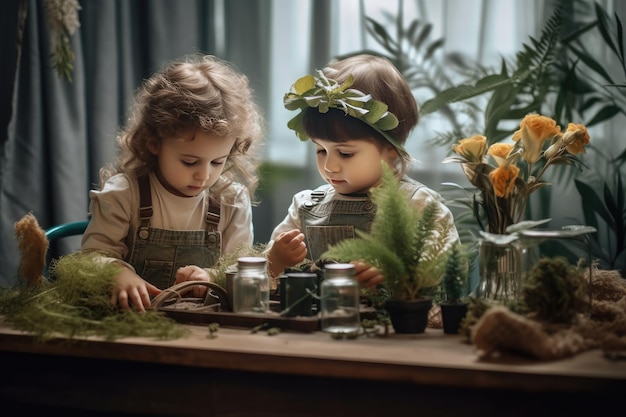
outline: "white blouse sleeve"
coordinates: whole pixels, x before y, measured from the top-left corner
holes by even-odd
[[[411,200],[411,204],[416,207],[422,209],[429,203],[433,201],[438,203],[440,211],[438,221],[448,223],[451,227],[447,239],[447,246],[449,247],[460,240],[458,232],[456,228],[452,212],[444,203],[441,195],[432,189],[425,186],[418,189],[412,197]]]
[[[275,227],[271,235],[271,240],[270,245],[279,234],[295,229],[302,230],[302,227],[298,213],[299,209],[303,203],[311,193],[311,190],[305,190],[296,194],[293,198],[286,215],[282,222]]]
[[[235,183],[231,185],[236,191],[235,195],[231,198],[221,200],[220,224],[219,228],[222,233],[222,254],[228,254],[233,252],[239,247],[243,245],[251,246],[253,243],[253,229],[251,200],[248,191],[244,186]]]
[[[108,180],[101,191],[95,190],[90,191],[90,222],[82,238],[81,249],[86,250],[97,250],[106,252],[110,256],[122,260],[128,256],[128,249],[126,241],[135,212],[137,208],[134,202],[138,197],[133,195],[136,191],[131,187],[127,177],[123,175],[117,175]]]

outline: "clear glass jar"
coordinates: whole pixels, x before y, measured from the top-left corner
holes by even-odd
[[[233,311],[236,313],[246,313],[265,314],[269,309],[269,293],[270,283],[266,268],[266,259],[262,257],[242,257],[238,259],[237,272],[233,281]]]
[[[326,332],[333,333],[354,333],[358,331],[360,326],[359,305],[360,292],[355,277],[354,265],[338,263],[339,264],[328,264],[324,266],[324,278],[320,286],[321,302],[321,329]]]

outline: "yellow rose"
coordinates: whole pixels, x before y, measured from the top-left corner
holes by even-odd
[[[507,158],[513,146],[512,144],[498,143],[494,143],[488,149],[487,153],[493,157],[499,167],[500,166],[507,164]]]
[[[500,166],[489,173],[489,178],[494,187],[495,193],[497,197],[505,198],[509,196],[513,189],[520,170],[517,166],[508,164]]]
[[[545,141],[561,135],[560,128],[552,118],[536,114],[529,114],[520,122],[520,129],[515,132],[511,138],[515,141],[522,140],[524,152],[523,157],[527,162],[532,163],[536,162],[541,156],[541,152]]]
[[[459,140],[457,144],[453,145],[453,151],[462,156],[469,162],[474,162],[481,163],[485,153],[487,144],[487,137],[480,135],[475,135],[471,137]]]
[[[566,150],[570,153],[574,155],[581,153],[585,153],[585,145],[589,144],[590,137],[587,130],[585,126],[581,124],[569,123],[567,129],[563,136],[563,141],[566,145]]]

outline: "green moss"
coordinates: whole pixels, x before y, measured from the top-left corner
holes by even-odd
[[[209,271],[214,283],[225,289],[227,288],[226,283],[226,272],[236,271],[237,260],[241,257],[266,257],[265,250],[267,245],[261,244],[257,244],[255,245],[242,245],[232,252],[221,256],[213,267],[209,269]]]
[[[461,326],[459,333],[464,336],[469,340],[471,339],[471,332],[472,326],[474,326],[482,316],[491,306],[491,305],[483,300],[469,297],[468,310],[465,319],[462,321]]]
[[[536,319],[559,323],[571,323],[578,313],[585,313],[589,307],[585,281],[582,272],[572,265],[563,257],[556,257],[552,258],[544,257],[532,269],[522,291],[522,303],[525,311],[533,315]]]
[[[43,282],[40,286],[5,290],[0,293],[0,312],[4,317],[4,322],[18,329],[31,333],[41,342],[58,335],[72,338],[78,336],[101,336],[108,340],[131,336],[139,336],[163,339],[173,339],[181,337],[187,333],[186,329],[154,309],[141,314],[133,310],[123,310],[116,307],[111,301],[114,279],[121,267],[114,263],[104,263],[97,252],[78,252],[58,258],[50,267],[50,276],[56,280]]]

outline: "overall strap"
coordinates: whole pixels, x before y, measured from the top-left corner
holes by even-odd
[[[139,211],[140,229],[149,228],[149,221],[153,214],[153,210],[151,194],[151,189],[150,185],[149,176],[146,174],[138,177],[139,190],[140,196],[140,206]]]
[[[303,203],[303,207],[307,209],[311,209],[322,201],[323,201],[327,193],[326,191],[322,190],[313,190],[311,193],[311,199],[306,201]]]
[[[143,239],[147,239],[149,235],[148,229],[150,228],[150,220],[152,217],[153,212],[152,207],[152,195],[150,192],[150,179],[147,174],[145,174],[136,179],[139,183],[139,236]]]
[[[216,230],[219,223],[220,215],[220,204],[213,196],[209,196],[208,202],[208,206],[206,218],[206,222],[214,229],[212,230]]]
[[[311,194],[311,199],[315,202],[317,203],[323,200],[326,195],[326,191],[322,190],[313,190]]]

